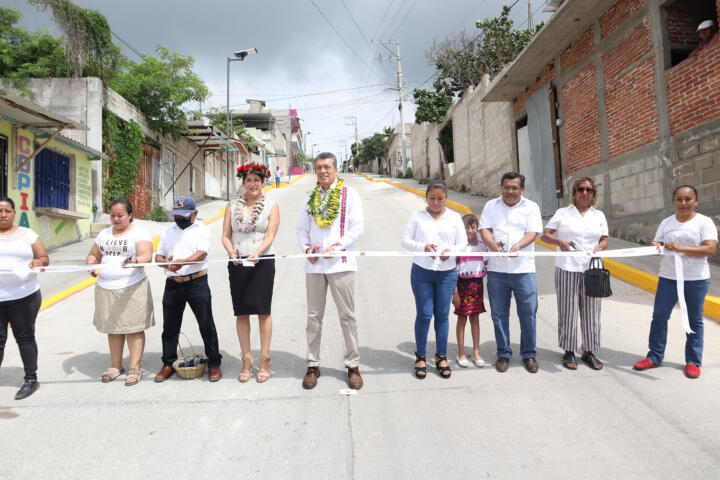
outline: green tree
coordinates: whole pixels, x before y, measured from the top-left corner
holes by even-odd
[[[148,124],[152,129],[177,138],[187,129],[187,119],[185,113],[181,107],[188,102],[197,102],[205,100],[209,95],[209,91],[202,80],[191,70],[195,59],[190,55],[186,56],[157,45],[156,55],[145,55],[141,63],[130,63],[126,71],[119,74],[109,85],[141,110],[148,120]]]
[[[305,154],[303,153],[298,153],[293,156],[293,165],[298,166],[303,166],[307,160]]]
[[[415,123],[430,122],[438,123],[442,121],[452,104],[453,97],[452,92],[447,84],[439,79],[434,82],[435,91],[431,91],[422,89],[413,89],[413,101],[417,106],[415,114]]]
[[[21,90],[25,94],[30,93],[23,90],[23,86],[28,78],[40,78],[67,75],[63,44],[49,33],[41,31],[30,32],[23,28],[15,25],[22,19],[21,15],[16,9],[0,7],[0,76],[13,87]]]
[[[109,157],[103,166],[103,200],[107,211],[111,202],[116,199],[129,198],[134,191],[142,157],[144,133],[140,125],[133,121],[125,122],[107,110],[103,110],[103,151]]]
[[[371,136],[363,139],[362,138],[359,150],[359,163],[365,164],[375,159],[380,159],[387,151],[387,136],[381,133],[376,133]]]

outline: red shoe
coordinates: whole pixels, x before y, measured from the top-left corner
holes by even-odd
[[[685,370],[685,375],[686,377],[691,379],[695,379],[699,377],[701,373],[700,367],[690,363],[686,365]]]
[[[633,365],[633,369],[638,371],[642,371],[646,370],[650,368],[655,368],[659,365],[646,358],[642,360],[637,362]]]

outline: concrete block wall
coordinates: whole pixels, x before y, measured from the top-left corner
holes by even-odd
[[[421,124],[413,124],[411,131],[411,151],[413,162],[413,178],[417,180],[425,179],[429,177],[428,157],[426,149],[427,145],[426,141],[429,141],[427,129],[427,123]]]
[[[472,180],[473,169],[471,163],[470,139],[473,137],[475,132],[471,130],[468,104],[473,96],[473,92],[471,90],[461,97],[452,113],[452,117],[454,161],[455,174],[447,178],[447,183],[450,188],[460,191],[465,191],[469,190]]]

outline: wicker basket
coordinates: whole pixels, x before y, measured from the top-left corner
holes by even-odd
[[[204,359],[205,355],[197,355],[191,343],[185,334],[181,332],[181,335],[185,338],[193,354],[186,357],[178,341],[178,346],[181,355],[172,365],[175,370],[182,379],[195,379],[204,375],[208,363],[197,363],[193,366],[189,367],[182,367],[178,365],[184,361],[191,358]]]

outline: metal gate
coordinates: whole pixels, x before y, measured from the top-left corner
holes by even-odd
[[[550,85],[546,84],[527,99],[526,105],[528,116],[527,130],[529,143],[529,162],[524,165],[520,162],[520,172],[526,176],[526,196],[539,204],[543,216],[549,216],[553,214],[558,206],[556,183],[555,160],[553,138],[553,123],[548,99]]]
[[[163,160],[162,164],[163,170],[163,186],[161,194],[165,196],[161,200],[165,209],[172,211],[176,187],[173,183],[175,178],[176,163],[175,154],[171,151],[167,149],[163,149]],[[173,185],[172,190],[166,194],[165,193],[171,185]]]
[[[8,146],[7,137],[3,136],[0,136],[0,196],[6,197],[8,193],[7,185],[8,171]]]

